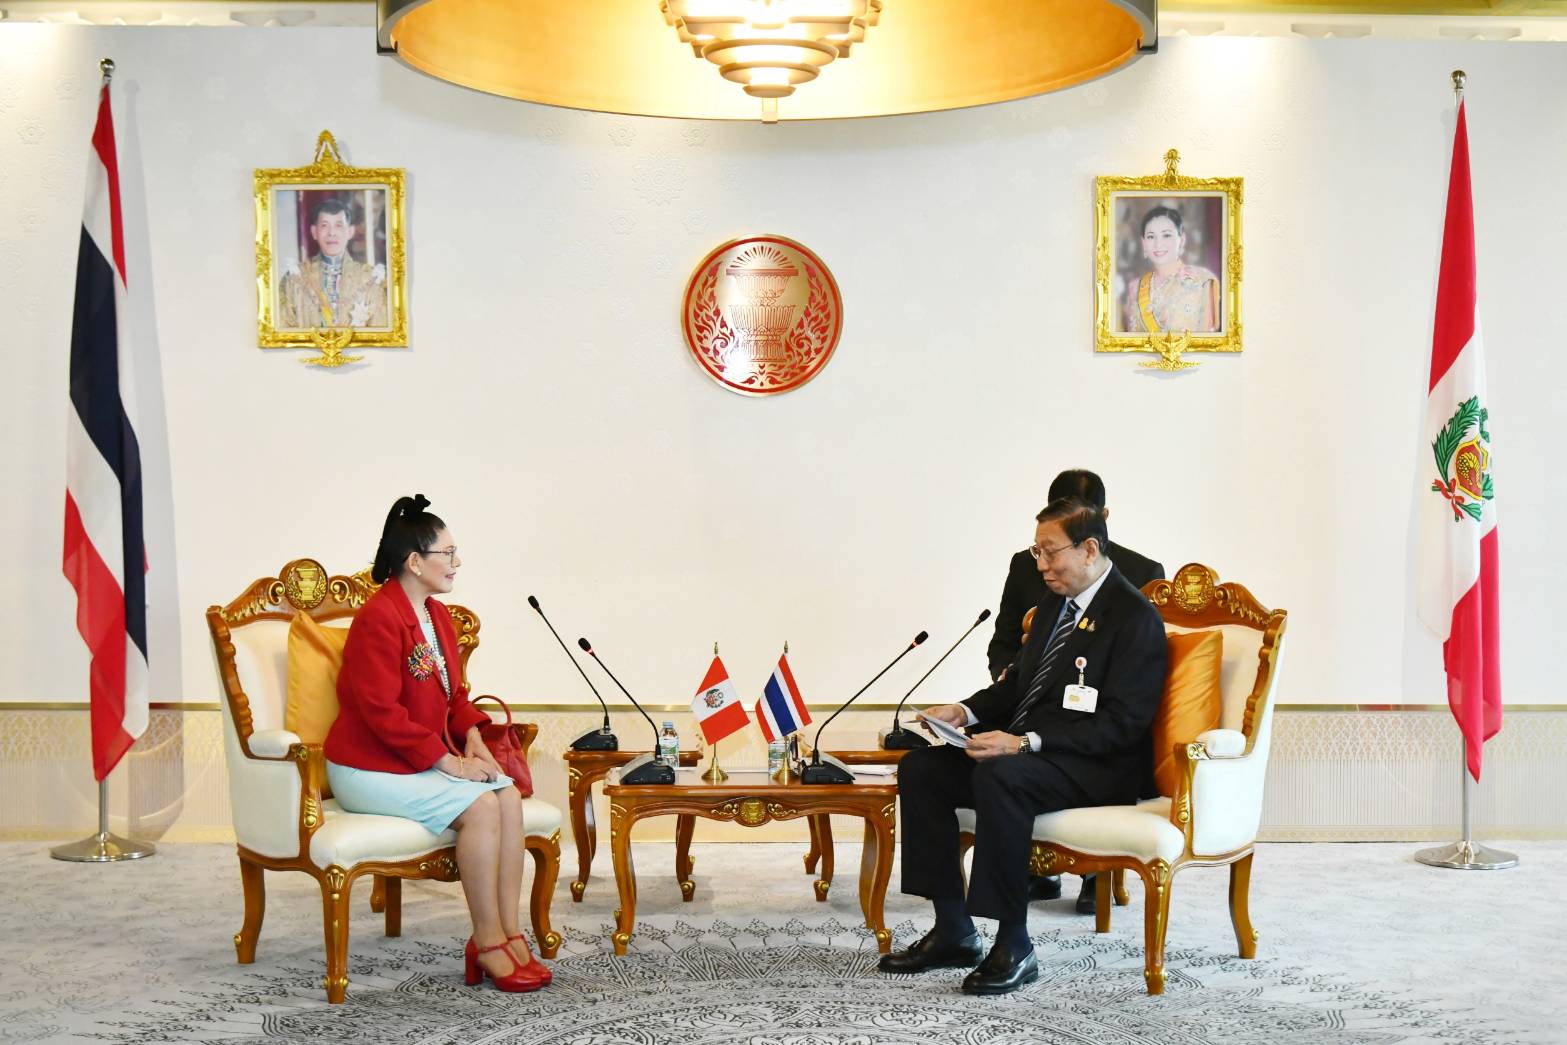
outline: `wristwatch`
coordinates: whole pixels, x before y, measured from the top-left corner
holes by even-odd
[[[1016,752],[1018,754],[1030,753],[1032,749],[1030,739],[1025,735],[1019,738],[1019,745]]]

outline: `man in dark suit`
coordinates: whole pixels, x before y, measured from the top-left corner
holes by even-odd
[[[911,947],[884,956],[878,965],[885,972],[915,972],[937,967],[978,965],[962,982],[965,993],[1004,994],[1038,978],[1038,967],[1027,931],[1028,857],[1034,817],[1072,807],[1134,803],[1149,771],[1148,731],[1163,692],[1167,663],[1165,631],[1159,613],[1104,555],[1108,540],[1102,509],[1081,500],[1064,498],[1049,504],[1039,517],[1038,569],[1050,594],[1040,605],[1025,649],[1005,677],[961,703],[937,706],[923,713],[958,727],[972,727],[967,749],[946,745],[911,751],[899,765],[898,784],[902,818],[902,890],[934,901],[935,927]],[[974,809],[976,842],[966,900],[959,856],[956,808]],[[972,915],[999,920],[995,945],[982,961]]]
[[[991,679],[998,680],[1018,656],[1022,640],[1024,615],[1050,596],[1030,546],[1012,556],[997,615],[994,633],[987,650]],[[1070,469],[1060,473],[1050,484],[1047,502],[1073,496],[1103,510],[1106,522],[1109,518],[1104,483],[1098,475],[1085,469]],[[1149,582],[1166,578],[1163,565],[1111,541],[1105,548],[1107,557],[1133,586],[1140,589]],[[1030,897],[1037,900],[1056,899],[1061,893],[1060,875],[1031,878]],[[1076,904],[1078,914],[1093,914],[1095,909],[1095,877],[1089,874],[1083,877]]]
[[[987,650],[990,677],[997,680],[1018,655],[1022,640],[1022,620],[1027,612],[1040,604],[1049,595],[1030,547],[1012,555],[996,619],[995,629]],[[1075,497],[1103,510],[1108,524],[1109,513],[1103,481],[1093,472],[1083,469],[1070,469],[1060,473],[1049,486],[1047,502],[1069,497]],[[1124,546],[1111,542],[1104,549],[1105,554],[1133,586],[1140,589],[1150,581],[1164,579],[1166,575],[1161,563],[1145,557]]]

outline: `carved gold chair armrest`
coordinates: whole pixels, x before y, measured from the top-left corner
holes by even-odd
[[[297,764],[301,782],[299,813],[299,829],[300,851],[302,855],[310,853],[310,839],[324,821],[322,802],[322,792],[326,777],[326,765],[322,745],[295,743],[288,750],[288,757],[293,759]]]
[[[1212,750],[1229,751],[1228,737],[1209,742],[1197,741],[1173,747],[1180,773],[1178,785],[1171,803],[1170,822],[1184,833],[1187,852],[1197,857],[1219,857],[1252,844],[1259,825],[1266,761],[1250,752],[1214,754]]]

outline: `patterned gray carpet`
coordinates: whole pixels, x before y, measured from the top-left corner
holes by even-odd
[[[455,886],[419,883],[405,889],[404,937],[389,941],[357,892],[348,1002],[328,1007],[322,997],[319,902],[304,876],[269,876],[269,905],[256,965],[236,966],[230,942],[240,910],[231,848],[171,845],[141,863],[100,869],[55,863],[39,845],[0,845],[7,889],[0,911],[0,1041],[180,1042],[495,1045],[891,1045],[895,1043],[1160,1045],[1567,1041],[1567,1010],[1552,953],[1567,929],[1561,905],[1567,844],[1520,844],[1525,864],[1515,872],[1484,875],[1433,871],[1411,863],[1408,846],[1265,846],[1254,874],[1253,917],[1263,935],[1257,961],[1237,960],[1224,908],[1224,874],[1192,872],[1175,880],[1166,995],[1146,998],[1141,979],[1141,897],[1118,912],[1113,933],[1101,937],[1064,902],[1036,904],[1030,920],[1042,966],[1041,981],[1008,998],[972,1000],[957,990],[961,970],[891,978],[875,972],[875,946],[858,922],[853,876],[840,878],[827,904],[814,903],[794,845],[697,845],[696,902],[684,905],[669,874],[669,848],[638,845],[642,882],[637,937],[627,958],[614,958],[607,940],[615,900],[612,881],[595,877],[583,904],[572,904],[562,884],[554,915],[566,938],[550,989],[523,997],[463,986],[458,951],[464,925]],[[902,943],[929,926],[926,905],[891,895],[887,918]],[[839,867],[857,868],[855,846],[841,845]]]

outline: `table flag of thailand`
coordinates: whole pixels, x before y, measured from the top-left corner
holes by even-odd
[[[757,721],[768,743],[787,737],[810,723],[811,718],[784,654],[764,688],[763,696],[754,707]]]
[[[691,701],[691,707],[705,742],[710,745],[744,728],[748,720],[740,699],[721,660],[716,655]]]

